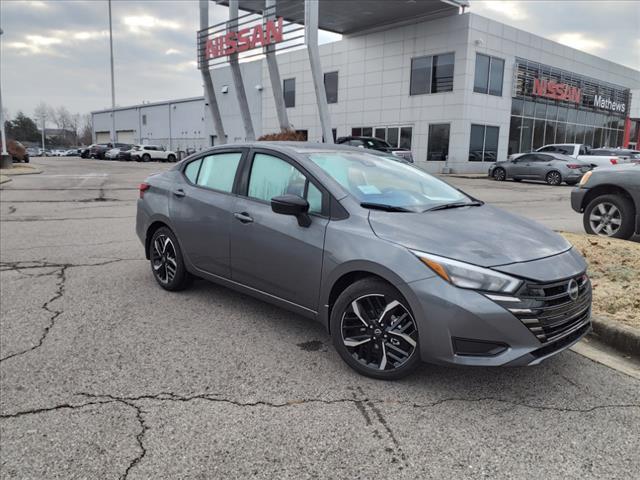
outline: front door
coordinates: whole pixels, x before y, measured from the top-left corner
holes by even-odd
[[[321,278],[325,230],[328,223],[328,193],[301,171],[295,162],[279,154],[265,151],[256,151],[250,164],[243,195],[236,198],[231,225],[231,272],[232,280],[314,311],[318,309],[318,296]],[[310,205],[311,224],[307,227],[300,226],[296,218],[288,215],[276,214],[271,210],[270,199],[283,194],[292,194],[306,198]]]
[[[202,271],[227,278],[230,278],[229,239],[233,205],[236,198],[232,193],[238,166],[245,151],[236,150],[217,153],[192,161],[185,166],[181,173],[183,182],[175,187],[171,194],[170,213],[176,232],[184,253],[195,267]]]
[[[515,159],[511,172],[513,177],[522,178],[528,178],[529,174],[529,170],[533,154],[525,154]]]

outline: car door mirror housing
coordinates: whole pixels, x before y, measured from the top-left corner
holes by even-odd
[[[308,227],[311,223],[311,219],[308,213],[309,209],[309,203],[302,197],[295,195],[288,194],[286,195],[278,196],[271,198],[271,205],[272,211],[279,214],[295,216],[298,220],[298,224],[303,227]]]

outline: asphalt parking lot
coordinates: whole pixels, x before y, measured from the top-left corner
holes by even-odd
[[[321,326],[285,311],[201,280],[182,293],[167,293],[155,284],[134,229],[137,185],[147,175],[168,165],[52,158],[33,160],[45,170],[42,174],[16,177],[0,189],[0,437],[2,478],[435,478],[637,478],[640,471],[640,382],[568,350],[537,367],[502,369],[444,368],[425,365],[409,379],[385,383],[358,376],[341,361]],[[531,217],[559,230],[581,231],[581,221],[568,204],[570,188],[450,178],[450,182],[487,201]]]

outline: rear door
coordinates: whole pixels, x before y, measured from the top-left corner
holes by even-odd
[[[329,216],[329,193],[294,160],[276,152],[260,149],[254,149],[243,173],[241,189],[234,206],[234,213],[231,222],[231,270],[232,280],[316,312],[321,278],[325,232]],[[311,224],[307,227],[300,226],[296,218],[288,215],[276,214],[271,210],[270,199],[283,194],[294,194],[307,199],[310,205]]]
[[[195,267],[202,271],[227,278],[230,278],[229,239],[232,208],[235,201],[234,189],[237,181],[236,177],[241,160],[246,155],[247,149],[231,149],[219,151],[191,161],[182,168],[179,182],[171,193],[170,214],[177,235],[184,252]]]
[[[545,179],[547,173],[550,169],[549,163],[553,161],[555,157],[548,155],[540,154],[533,155],[528,167],[528,172],[529,178],[536,179]]]

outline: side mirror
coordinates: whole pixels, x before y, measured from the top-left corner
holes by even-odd
[[[303,227],[309,227],[311,223],[311,219],[308,214],[309,208],[309,203],[301,197],[296,195],[287,194],[287,195],[278,196],[271,198],[271,205],[272,211],[279,214],[295,216],[297,219],[299,225]]]

